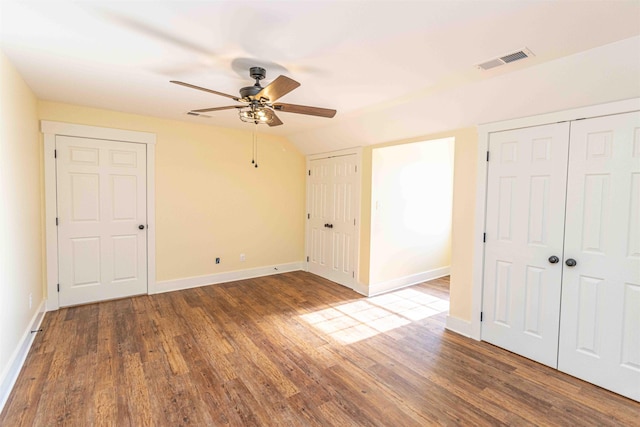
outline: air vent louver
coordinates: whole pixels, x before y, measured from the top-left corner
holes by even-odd
[[[506,64],[534,56],[532,52],[528,48],[524,48],[524,49],[504,55],[494,59],[478,64],[477,67],[482,70],[488,70]]]
[[[484,70],[486,70],[500,66],[504,64],[501,60],[497,59],[489,61],[488,61],[478,65],[478,67]]]
[[[522,59],[527,58],[528,56],[525,52],[521,51],[519,51],[502,57],[499,59],[505,62],[505,63],[509,63]]]

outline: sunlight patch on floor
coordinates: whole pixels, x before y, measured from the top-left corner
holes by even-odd
[[[357,342],[411,323],[449,310],[449,302],[439,298],[414,289],[407,288],[402,290],[338,305],[312,312],[301,316],[301,318],[321,331],[346,344]]]

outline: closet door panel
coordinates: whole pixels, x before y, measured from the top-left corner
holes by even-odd
[[[355,154],[312,160],[310,164],[310,173],[308,185],[309,233],[309,251],[308,270],[313,273],[348,287],[353,287],[355,283],[356,247],[354,242],[356,233],[355,214],[355,203],[354,194],[357,182],[357,159]]]
[[[640,400],[640,192],[640,113],[636,112],[572,122],[571,131],[567,194],[564,261],[575,259],[576,266],[564,265],[562,292],[562,314],[560,328],[559,369],[573,375],[636,400]]]
[[[562,264],[548,261],[551,256],[562,257],[569,123],[549,125],[494,133],[490,136],[485,257],[485,272],[483,294],[483,310],[482,339],[549,366],[556,367]]]

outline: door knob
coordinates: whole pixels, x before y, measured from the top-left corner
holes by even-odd
[[[140,225],[137,227],[141,230],[142,230],[146,227],[144,225]]]
[[[565,263],[567,266],[572,267],[576,266],[577,264],[576,260],[570,258],[566,260]]]
[[[554,264],[559,262],[559,258],[558,257],[554,255],[554,256],[549,257],[548,260],[550,263]]]

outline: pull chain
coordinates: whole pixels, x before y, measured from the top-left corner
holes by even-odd
[[[257,132],[257,128],[258,124],[256,121],[254,129],[253,146],[254,144],[254,152],[255,168],[258,168],[258,149]]]
[[[254,130],[252,133],[252,159],[251,163],[254,164],[255,164],[255,127]]]

